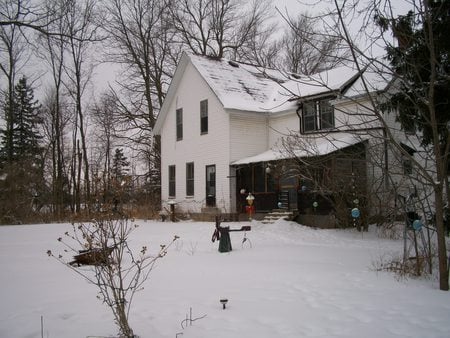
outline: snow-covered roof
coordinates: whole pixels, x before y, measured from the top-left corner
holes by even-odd
[[[208,84],[226,109],[233,109],[246,111],[275,113],[281,111],[297,109],[296,98],[313,96],[332,91],[340,91],[358,76],[358,70],[347,66],[342,66],[310,76],[292,76],[278,70],[273,70],[223,59],[217,59],[194,55],[189,55],[191,62]]]
[[[223,105],[225,109],[233,109],[245,111],[264,112],[270,112],[295,109],[297,105],[292,100],[296,96],[283,87],[289,80],[288,76],[279,71],[269,70],[259,67],[227,60],[225,59],[216,59],[195,55],[189,55],[190,59],[193,65],[208,84],[219,100]]]
[[[340,133],[330,134],[325,137],[317,135],[303,136],[301,144],[295,144],[291,146],[289,151],[283,148],[277,149],[270,149],[257,155],[240,159],[232,163],[232,165],[238,165],[262,162],[266,162],[294,158],[303,158],[326,155],[336,151],[359,143],[367,139],[367,136],[358,135],[354,133],[348,133],[342,132]]]
[[[262,113],[276,113],[286,111],[296,111],[299,99],[324,95],[331,92],[341,92],[345,90],[356,95],[360,86],[355,86],[360,78],[360,74],[355,67],[347,66],[342,66],[310,76],[290,74],[277,70],[273,70],[228,60],[183,53],[155,125],[154,132],[159,135],[171,102],[174,98],[180,81],[188,64],[192,64],[211,89],[226,110],[235,110]]]
[[[385,90],[387,86],[388,86],[392,79],[392,72],[384,64],[380,63],[370,63],[364,70],[362,76],[360,76],[346,89],[344,98],[354,98],[359,96],[363,96],[367,95],[367,92],[373,93]],[[366,89],[364,85],[363,78],[367,87]]]

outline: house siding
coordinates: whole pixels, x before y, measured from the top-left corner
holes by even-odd
[[[279,115],[275,115],[271,116],[269,123],[269,148],[276,149],[283,148],[280,139],[294,132],[298,133],[300,128],[300,121],[295,111],[285,114]]]
[[[231,144],[230,153],[230,158],[232,162],[240,159],[258,154],[267,150],[268,148],[268,128],[267,117],[260,113],[253,113],[241,114],[234,112],[230,112],[230,146]]]
[[[230,210],[229,159],[229,125],[228,116],[215,95],[193,66],[189,63],[178,86],[177,92],[168,109],[169,112],[162,127],[161,150],[161,194],[163,206],[169,201],[168,190],[168,165],[176,165],[176,195],[173,199],[177,204],[177,210],[181,212],[200,212],[205,205],[206,197],[206,165],[216,165],[216,205],[224,211]],[[186,196],[186,165],[189,161],[194,163],[194,196]],[[200,121],[200,101],[208,99],[208,134],[201,134]],[[183,108],[183,140],[176,141],[176,130],[175,111],[179,108]]]

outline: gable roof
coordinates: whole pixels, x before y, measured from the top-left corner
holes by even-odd
[[[355,82],[359,75],[358,71],[354,68],[346,66],[339,67],[310,76],[300,76],[279,71],[233,61],[183,53],[171,83],[154,128],[155,134],[160,134],[162,126],[185,70],[189,62],[196,69],[226,110],[236,110],[263,113],[275,113],[285,111],[292,111],[297,109],[297,99],[317,96],[332,92],[340,92],[350,84]]]

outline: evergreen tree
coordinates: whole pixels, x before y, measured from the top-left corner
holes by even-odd
[[[15,87],[13,100],[8,100],[12,103],[13,107],[6,107],[5,110],[9,114],[8,119],[12,122],[9,128],[1,130],[2,144],[1,153],[4,160],[9,163],[21,160],[33,160],[33,162],[38,160],[42,151],[39,143],[42,138],[39,132],[39,126],[42,122],[38,114],[39,103],[34,99],[33,89],[28,85],[26,77],[22,77]]]
[[[122,148],[117,148],[114,155],[113,159],[112,168],[112,177],[118,180],[122,178],[128,173],[130,162],[127,161],[127,156],[126,158],[124,154]]]
[[[399,91],[393,95],[389,103],[392,108],[398,108],[400,121],[405,130],[415,130],[423,133],[422,145],[429,145],[434,143],[430,114],[429,95],[433,93],[434,108],[436,112],[436,120],[439,136],[440,145],[444,150],[448,139],[448,124],[450,120],[450,58],[450,40],[448,36],[450,29],[450,1],[429,1],[429,20],[423,21],[410,11],[407,15],[398,17],[392,25],[393,31],[399,42],[398,46],[387,47],[388,59],[401,79]],[[437,76],[431,83],[432,72]],[[428,40],[433,37],[432,45]]]
[[[43,199],[45,195],[45,185],[43,172],[42,149],[39,143],[41,139],[39,128],[40,123],[38,102],[34,100],[34,93],[24,76],[15,86],[13,98],[5,107],[5,117],[9,122],[5,129],[1,130],[0,167],[0,202],[0,221],[8,223],[22,222],[43,205]]]

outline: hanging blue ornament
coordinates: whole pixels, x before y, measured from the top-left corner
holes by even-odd
[[[360,216],[360,210],[357,208],[353,208],[351,211],[351,216],[354,218],[359,218]]]
[[[423,225],[421,221],[422,220],[417,219],[415,220],[414,220],[412,225],[413,225],[414,230],[418,231],[419,230],[421,229]]]
[[[316,208],[318,207],[318,202],[316,201],[313,202],[313,207]]]

